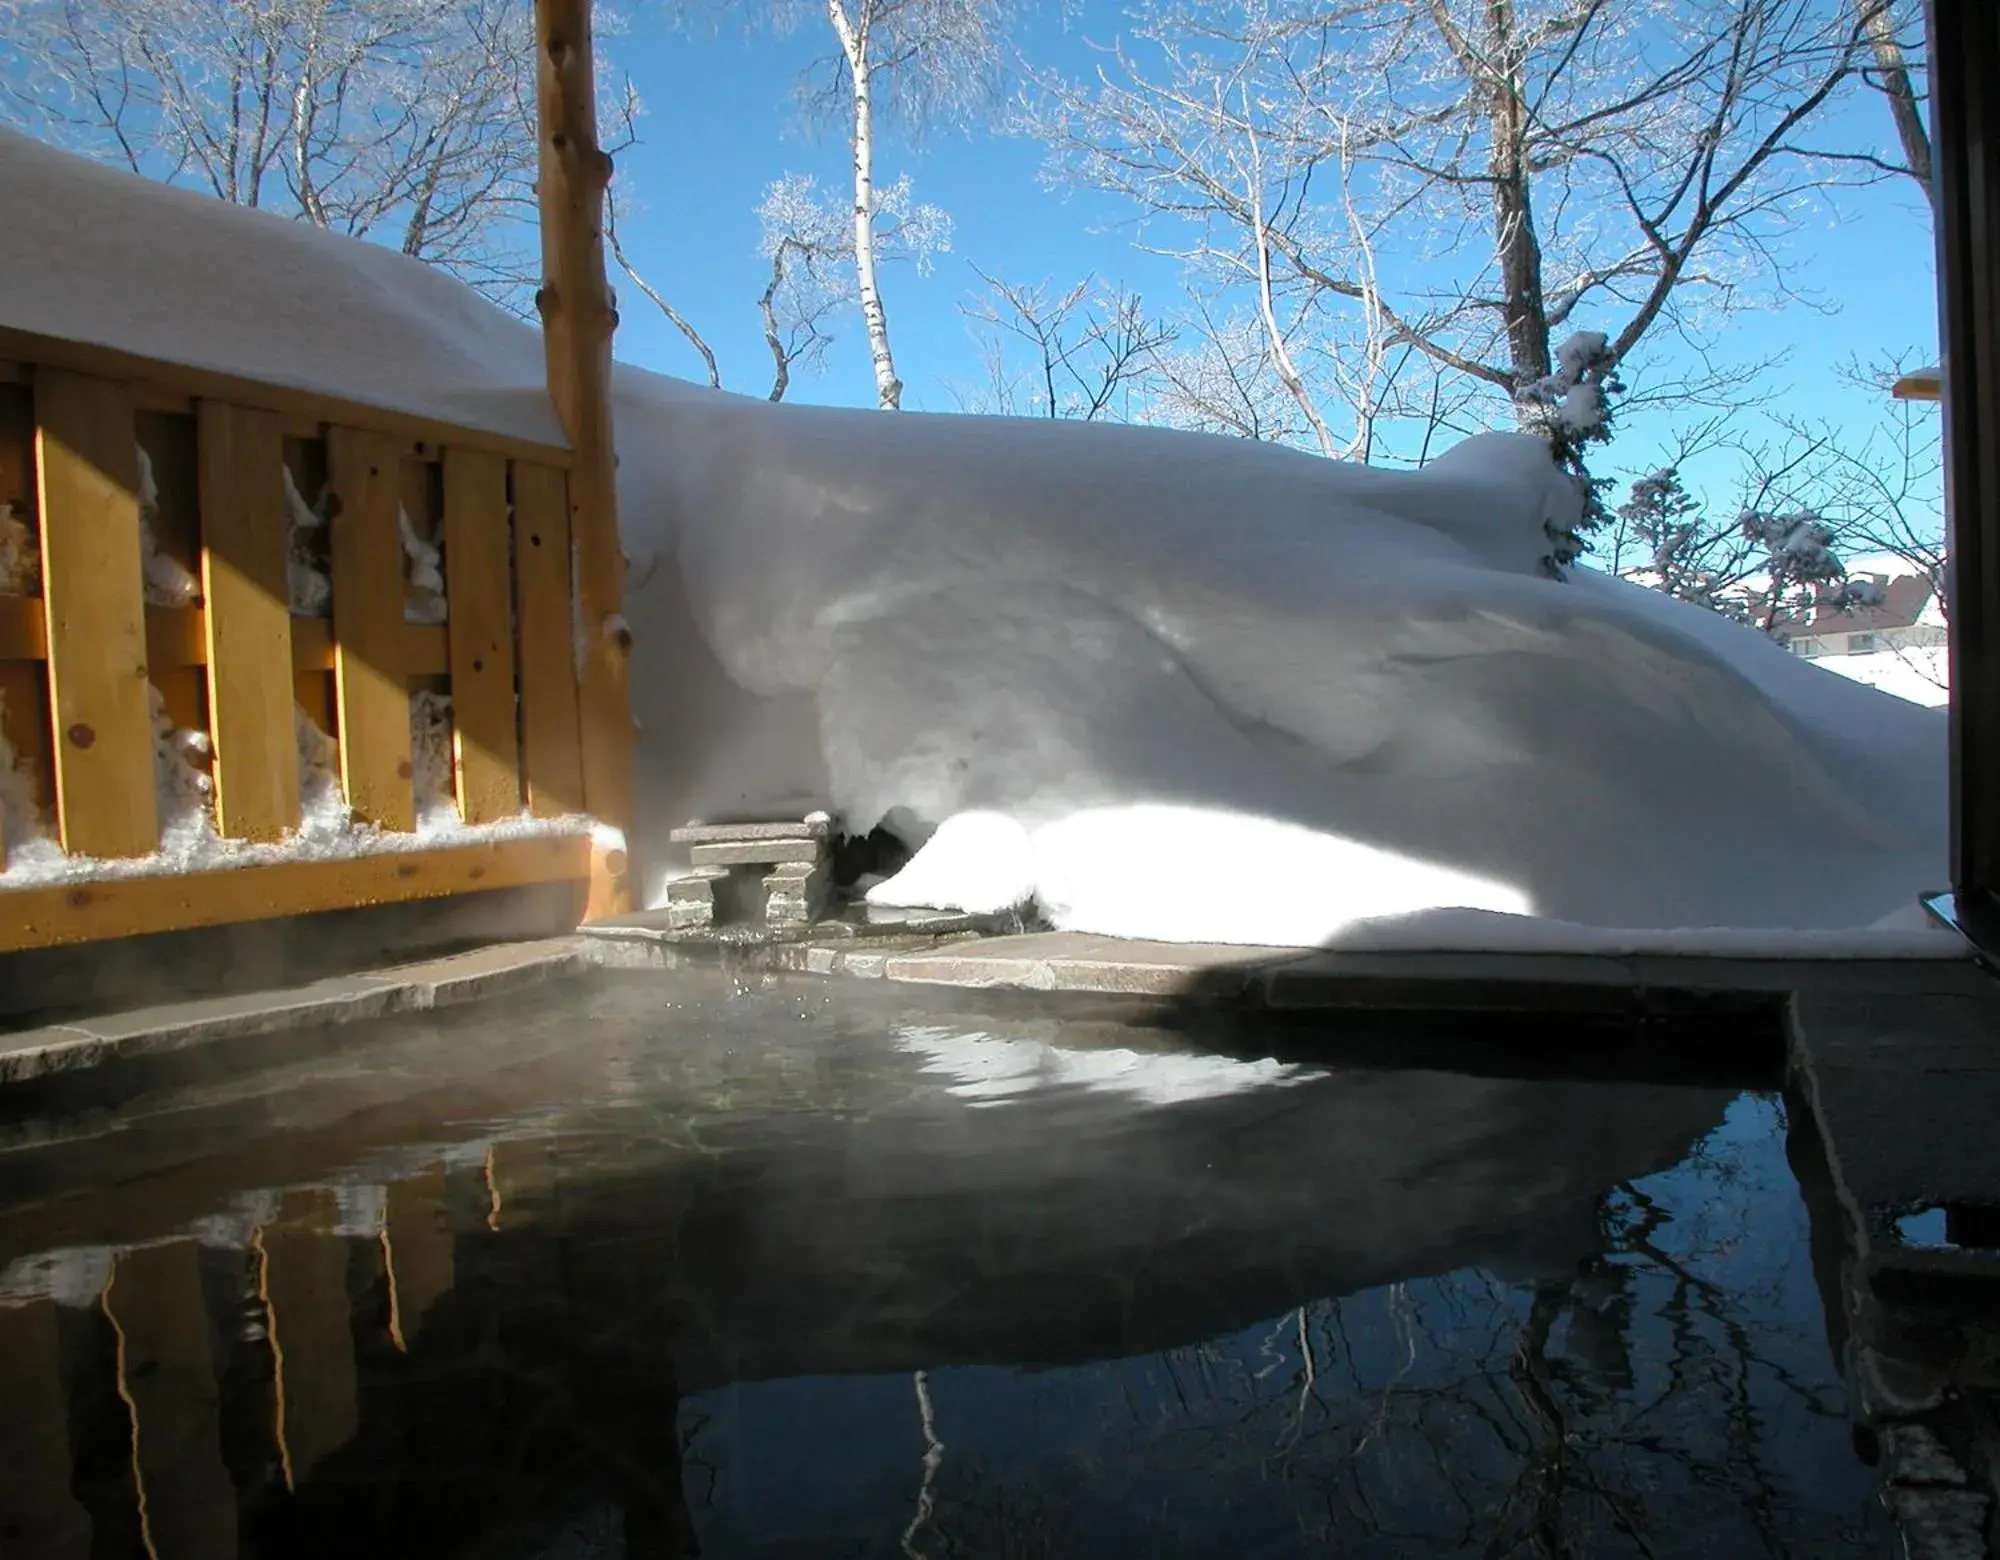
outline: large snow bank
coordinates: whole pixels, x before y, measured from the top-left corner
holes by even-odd
[[[1056,924],[1112,933],[1221,941],[1590,946],[1629,940],[1728,946],[1777,933],[1833,934],[1849,950],[1877,924],[1906,927],[1915,896],[1945,877],[1945,749],[1942,717],[1831,675],[1715,615],[1586,571],[1553,582],[1538,565],[1575,498],[1533,439],[1470,439],[1416,475],[1348,466],[1247,442],[1146,429],[803,408],[710,392],[621,365],[616,386],[645,854],[678,822],[831,808],[853,832],[884,822],[916,844],[955,818],[881,895],[958,904],[1034,895]],[[547,422],[537,333],[402,257],[137,181],[9,138],[0,141],[0,321],[515,431]]]
[[[885,820],[910,835],[969,811],[984,817],[942,832],[883,897],[975,902],[1032,890],[1059,926],[1167,938],[1315,944],[1381,933],[1388,917],[1412,943],[1508,942],[1501,919],[1527,916],[1583,928],[1853,928],[1894,915],[1943,878],[1944,744],[1940,718],[1835,678],[1722,618],[1583,570],[1563,584],[1541,574],[1547,522],[1575,499],[1535,441],[1506,435],[1467,440],[1419,475],[1367,470],[1254,444],[1149,430],[767,406],[627,376],[620,416],[669,429],[651,510],[628,506],[640,655],[677,610],[676,560],[704,640],[734,682],[816,738],[792,772],[771,729],[749,725],[764,777],[827,796],[852,829]]]

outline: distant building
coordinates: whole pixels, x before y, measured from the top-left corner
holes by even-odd
[[[1887,651],[1931,650],[1946,645],[1948,630],[1931,581],[1923,575],[1850,574],[1849,585],[1870,581],[1875,587],[1873,601],[1843,605],[1838,591],[1822,589],[1819,599],[1805,611],[1781,614],[1774,626],[1774,634],[1798,655],[1813,658],[1861,655]]]

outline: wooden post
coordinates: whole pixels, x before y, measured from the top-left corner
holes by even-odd
[[[1943,382],[1944,499],[1955,590],[1949,625],[1951,648],[1952,903],[1940,907],[1988,957],[2000,956],[2000,169],[1994,164],[2000,117],[1991,90],[1992,72],[2000,66],[2000,12],[1984,0],[1936,0],[1929,13],[1938,226],[1937,235]]]
[[[535,0],[538,57],[539,181],[543,282],[536,298],[544,329],[549,390],[574,454],[569,489],[580,614],[579,711],[586,806],[595,819],[626,833],[626,849],[601,846],[595,851],[587,919],[631,910],[633,875],[627,855],[633,820],[633,739],[627,679],[629,636],[621,617],[624,564],[618,531],[610,387],[611,339],[617,322],[605,271],[602,218],[612,162],[597,143],[590,0]]]

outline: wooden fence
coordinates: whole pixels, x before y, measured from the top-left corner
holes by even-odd
[[[216,830],[227,840],[278,841],[301,820],[296,704],[336,743],[338,775],[357,819],[394,833],[414,829],[411,693],[420,689],[450,695],[454,799],[466,824],[584,812],[587,802],[578,706],[569,451],[22,333],[0,331],[0,500],[30,529],[40,558],[37,594],[0,595],[0,724],[64,853],[97,858],[142,858],[159,848],[151,684],[176,726],[208,734]],[[115,876],[40,887],[0,887],[0,951],[590,876],[592,847],[582,834],[543,835],[317,860],[297,860],[178,875]],[[298,539],[288,535],[287,469],[299,494],[319,501],[330,616],[295,615],[287,577]],[[443,547],[444,622],[406,622],[405,555],[398,510]],[[198,604],[148,606],[142,581],[141,451],[158,493],[147,513],[155,555],[193,576]]]

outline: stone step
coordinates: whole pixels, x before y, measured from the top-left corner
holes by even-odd
[[[733,840],[693,844],[690,854],[695,868],[724,868],[742,866],[775,866],[789,864],[811,864],[821,859],[827,848],[821,838],[779,838],[775,839]]]
[[[707,905],[713,902],[714,885],[729,875],[725,868],[699,869],[667,883],[667,899],[669,904],[696,904]]]
[[[831,820],[822,816],[804,820],[748,823],[692,824],[671,831],[670,839],[674,844],[699,845],[749,841],[818,840],[830,838],[832,830]]]

